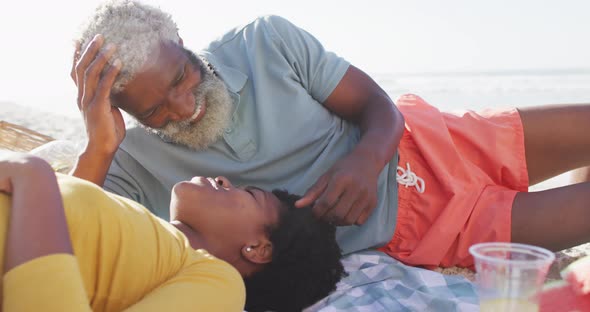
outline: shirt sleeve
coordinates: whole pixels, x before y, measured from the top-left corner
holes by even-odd
[[[120,148],[117,152],[112,162],[105,180],[103,187],[106,191],[128,198],[143,205],[154,214],[164,219],[169,219],[169,211],[168,207],[169,201],[169,194],[166,190],[154,176],[134,158],[124,150]]]
[[[16,267],[5,274],[3,278],[3,311],[41,311],[54,312],[69,311],[73,312],[84,311],[92,311],[86,294],[76,259],[72,254],[54,254],[34,259]]]
[[[232,266],[208,255],[206,261],[199,261],[188,266],[126,310],[126,312],[148,312],[171,311],[183,312],[196,311],[228,312],[233,311],[243,311],[245,300],[245,289],[240,275]],[[76,259],[72,254],[56,254],[34,259],[15,268],[6,273],[3,278],[3,311],[35,311],[58,312],[67,311],[71,312],[92,311],[84,287]]]
[[[228,264],[205,253],[204,257],[183,269],[177,274],[162,285],[145,296],[142,300],[124,311],[129,312],[149,312],[172,311],[184,312],[195,311],[229,312],[234,311],[243,311],[245,303],[245,287],[239,273]]]
[[[103,186],[104,189],[115,194],[128,198],[141,203],[141,199],[145,197],[144,193],[136,179],[132,175],[130,171],[139,172],[145,170],[139,163],[123,150],[119,149],[116,154],[111,164]]]
[[[332,52],[325,50],[323,46],[314,36],[302,29],[294,25],[284,18],[277,16],[267,16],[265,19],[270,33],[275,35],[276,39],[283,47],[287,58],[299,77],[302,85],[317,102],[323,103],[334,90],[346,72],[350,64],[344,59]]]

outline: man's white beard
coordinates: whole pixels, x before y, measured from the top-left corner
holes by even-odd
[[[162,138],[188,147],[195,150],[200,150],[206,148],[221,138],[229,123],[232,105],[232,101],[228,91],[223,81],[207,70],[204,70],[204,79],[194,92],[195,99],[196,103],[195,108],[195,114],[201,103],[206,100],[206,110],[202,119],[191,125],[190,119],[183,121],[172,121],[162,128],[156,129],[144,126],[147,130],[158,135]]]

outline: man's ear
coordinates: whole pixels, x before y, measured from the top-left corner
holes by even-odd
[[[265,239],[250,242],[242,247],[241,252],[242,256],[250,262],[257,264],[264,264],[268,263],[272,261],[273,251],[273,245],[269,240],[265,238]]]

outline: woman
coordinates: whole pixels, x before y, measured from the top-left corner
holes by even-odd
[[[240,311],[244,308],[244,287],[240,274],[246,279],[250,310],[267,309],[283,310],[300,309],[328,294],[342,275],[342,267],[339,261],[339,250],[334,239],[334,226],[314,220],[310,209],[290,209],[297,198],[282,192],[269,193],[253,187],[237,188],[222,176],[215,179],[198,177],[175,185],[170,206],[172,222],[168,223],[156,217],[138,203],[104,191],[94,184],[67,175],[55,175],[50,166],[41,159],[26,155],[18,155],[0,162],[0,192],[0,242],[0,250],[4,250],[3,307],[5,311]],[[275,295],[266,301],[261,298],[270,293]],[[219,260],[203,249],[224,260]]]

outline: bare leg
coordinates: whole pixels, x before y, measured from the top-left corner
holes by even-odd
[[[540,246],[556,251],[575,246],[583,243],[590,242],[590,182],[587,182],[538,192],[524,193],[518,193],[513,203],[512,216],[512,241]]]
[[[572,172],[571,183],[589,182],[590,180],[590,166],[586,167],[585,167],[577,169]]]
[[[519,110],[523,124],[524,132],[526,157],[529,179],[531,185],[565,172],[578,168],[590,165],[590,104],[576,104],[574,105],[553,105],[521,108]]]

